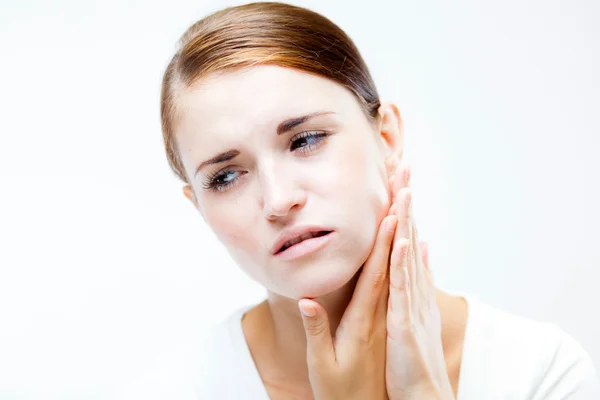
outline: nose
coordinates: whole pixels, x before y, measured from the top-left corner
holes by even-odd
[[[293,173],[288,172],[283,168],[272,165],[267,168],[262,168],[260,173],[261,203],[265,218],[272,221],[286,216],[293,210],[299,210],[306,204],[306,192],[296,184],[294,178]]]

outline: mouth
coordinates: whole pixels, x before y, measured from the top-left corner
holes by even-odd
[[[308,232],[292,239],[283,244],[283,245],[274,255],[279,258],[289,260],[308,255],[320,249],[326,245],[331,238],[333,231],[315,231],[313,232]]]
[[[310,232],[306,233],[288,241],[278,250],[276,254],[278,254],[285,251],[289,248],[302,242],[314,238],[324,236],[332,232],[330,231],[320,231],[316,232]]]

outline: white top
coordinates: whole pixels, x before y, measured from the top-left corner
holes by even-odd
[[[600,400],[600,386],[596,372],[589,356],[576,340],[551,323],[540,322],[507,313],[480,302],[472,296],[462,294],[468,305],[468,318],[465,334],[457,400],[509,399],[520,400],[563,399]],[[256,368],[243,333],[241,321],[243,316],[252,306],[247,306],[237,310],[216,327],[209,337],[203,363],[204,367],[196,384],[200,399],[236,400],[269,400],[268,395]]]

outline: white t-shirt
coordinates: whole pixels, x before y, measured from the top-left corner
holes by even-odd
[[[472,296],[461,294],[468,303],[468,317],[465,334],[457,400],[511,399],[518,400],[565,399],[600,400],[600,386],[597,374],[590,358],[578,342],[564,332],[554,324],[536,321],[510,314],[480,302]],[[269,400],[268,395],[256,368],[243,333],[241,321],[244,313],[253,306],[246,306],[238,310],[223,321],[211,332],[205,351],[202,369],[196,386],[200,399],[236,400]]]

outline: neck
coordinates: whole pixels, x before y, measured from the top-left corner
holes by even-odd
[[[305,332],[298,307],[298,300],[281,296],[269,291],[267,300],[260,306],[262,317],[256,320],[262,320],[263,343],[267,342],[271,348],[269,352],[281,371],[286,371],[286,376],[295,376],[301,381],[306,382],[308,378],[308,372],[306,364],[306,339]],[[326,309],[331,333],[335,332],[350,301],[361,270],[347,283],[339,289],[324,296],[313,298]]]
[[[244,330],[253,357],[265,384],[276,382],[294,387],[303,388],[309,385],[306,357],[306,341],[305,332],[296,299],[287,298],[268,291],[267,300],[248,312],[243,321]],[[443,350],[454,389],[458,382],[458,375],[462,352],[462,343],[467,316],[466,303],[461,299],[450,296],[436,289],[436,299],[441,314]],[[360,271],[343,287],[325,296],[314,299],[322,304],[327,312],[331,332],[335,333],[352,296]]]

